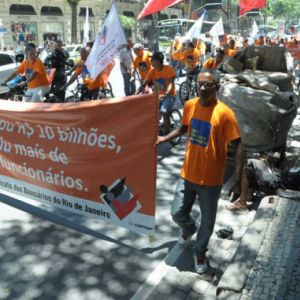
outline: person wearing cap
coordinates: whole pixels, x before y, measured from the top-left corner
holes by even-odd
[[[134,44],[133,48],[135,55],[134,59],[133,60],[133,74],[132,78],[133,77],[137,70],[138,71],[140,76],[140,79],[143,80],[145,79],[147,74],[151,68],[151,59],[152,53],[148,51],[144,50],[144,46],[139,43],[135,43],[137,44]]]

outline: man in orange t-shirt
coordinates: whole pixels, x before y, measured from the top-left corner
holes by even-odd
[[[136,70],[138,70],[141,80],[143,80],[145,79],[147,74],[151,68],[151,52],[147,51],[145,51],[143,45],[138,43],[133,46],[133,49],[136,56],[135,57],[133,60],[133,64],[134,66],[133,71],[133,75],[135,74]]]
[[[235,46],[235,40],[233,39],[232,38],[229,42],[229,48],[228,48],[226,52],[225,50],[225,55],[230,57],[234,57],[237,53],[238,52]]]
[[[159,144],[171,140],[185,133],[188,137],[185,160],[181,170],[180,177],[172,207],[172,215],[173,219],[181,228],[181,234],[178,241],[180,245],[185,245],[190,241],[193,235],[197,232],[197,237],[193,249],[195,261],[195,269],[197,273],[204,273],[208,268],[207,258],[205,256],[209,240],[214,228],[219,196],[221,191],[226,164],[227,154],[227,146],[231,142],[233,146],[235,162],[235,168],[230,192],[240,187],[240,181],[242,173],[243,163],[243,152],[240,134],[237,122],[233,111],[226,105],[217,99],[216,95],[218,87],[218,84],[213,73],[209,72],[203,72],[198,75],[197,84],[197,92],[199,97],[186,102],[183,113],[182,126],[163,137],[159,136],[156,143]],[[199,229],[195,221],[190,215],[192,207],[198,195],[201,213],[201,223]]]
[[[37,57],[36,46],[32,43],[27,45],[25,50],[26,58],[20,65],[17,70],[11,74],[3,83],[6,83],[17,75],[21,75],[25,74],[26,81],[28,88],[21,102],[41,102],[44,95],[49,92],[50,88],[46,70],[44,65],[41,60]]]
[[[176,34],[174,39],[170,47],[170,50],[171,64],[173,68],[177,68],[176,67],[178,60],[176,54],[174,56],[174,52],[175,53],[182,49],[182,43],[180,41],[180,35],[178,34]]]
[[[159,97],[160,101],[160,112],[164,119],[164,131],[166,134],[170,132],[170,118],[169,116],[174,104],[176,97],[175,81],[176,75],[175,69],[173,67],[164,64],[164,55],[160,52],[155,52],[152,56],[151,63],[153,68],[149,71],[144,81],[139,88],[136,93],[137,95],[143,90],[146,85],[152,85]]]
[[[91,49],[89,46],[87,46],[81,49],[81,60],[77,65],[74,72],[66,85],[65,85],[60,89],[65,89],[75,81],[79,75],[82,75],[83,84],[87,86],[87,91],[81,95],[81,97],[80,101],[89,100],[94,100],[98,99],[99,91],[100,90],[102,90],[106,88],[108,82],[107,75],[102,72],[97,76],[95,80],[91,77],[89,72],[85,64],[85,62],[88,56]],[[114,62],[112,66],[113,67],[114,66]]]
[[[211,57],[206,60],[203,65],[203,70],[208,69],[216,69],[221,63],[222,62],[225,55],[225,53],[223,49],[219,49],[216,51],[216,55],[215,57]]]

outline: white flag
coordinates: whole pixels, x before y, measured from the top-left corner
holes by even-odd
[[[200,38],[200,35],[204,18],[205,14],[203,13],[201,16],[193,25],[184,37],[184,40],[192,40],[194,38]]]
[[[250,36],[253,38],[255,38],[255,37],[259,31],[259,29],[255,20],[254,21],[252,27],[252,31]]]
[[[86,11],[86,17],[84,26],[83,31],[83,41],[82,39],[83,48],[87,43],[88,41],[89,43],[89,28],[90,30],[89,25],[89,10],[87,6]]]
[[[211,36],[215,37],[213,38],[218,38],[220,36],[224,35],[224,30],[222,18],[221,16],[217,23],[213,26],[209,32]]]
[[[119,50],[123,45],[127,43],[115,3],[113,2],[112,6],[108,15],[101,26],[98,33],[93,46],[87,59],[85,63],[92,78],[95,80],[99,73],[103,71],[106,67],[114,58],[118,54]]]

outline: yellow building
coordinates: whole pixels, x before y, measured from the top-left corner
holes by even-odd
[[[7,46],[16,46],[28,41],[33,41],[39,45],[43,45],[45,41],[60,38],[66,43],[71,43],[71,7],[66,0],[1,0],[0,11],[0,30],[1,44]],[[91,39],[93,39],[111,6],[111,0],[83,0],[79,2],[77,9],[77,41],[81,43],[87,6],[89,10],[90,34]],[[116,0],[119,13],[129,17],[136,18],[142,9],[146,1],[140,0]],[[153,33],[153,16],[140,20],[133,31],[133,38],[150,38]],[[181,5],[174,6],[176,7],[165,9],[162,14],[158,14],[158,18],[161,19],[181,17],[182,13]]]

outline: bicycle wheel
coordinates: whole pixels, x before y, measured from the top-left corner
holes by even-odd
[[[174,130],[181,125],[182,116],[179,110],[177,109],[173,109],[170,114],[171,130],[172,131]],[[176,145],[180,143],[181,139],[181,136],[180,136],[176,138],[170,141],[170,142],[172,145]]]
[[[107,93],[107,98],[113,98],[114,96],[112,86],[110,82],[108,82]]]
[[[183,105],[184,105],[186,101],[190,99],[190,89],[188,81],[185,81],[181,83],[179,87],[179,98]]]

